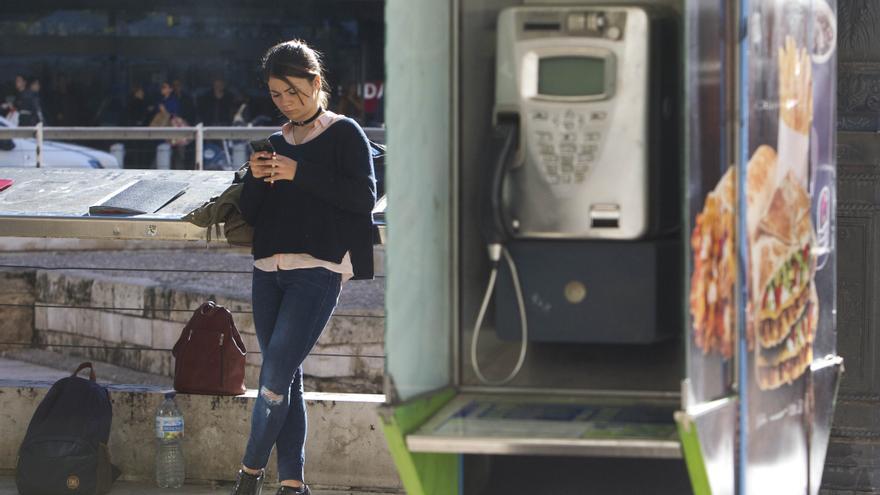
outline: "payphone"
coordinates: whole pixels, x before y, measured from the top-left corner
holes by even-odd
[[[679,32],[674,14],[661,9],[627,6],[511,7],[501,12],[498,23],[493,145],[486,207],[485,236],[494,267],[472,340],[471,355],[478,377],[487,382],[477,367],[476,345],[495,280],[496,333],[503,339],[523,341],[518,369],[524,359],[526,342],[642,344],[658,341],[677,331],[681,310],[681,170],[679,162]]]
[[[505,198],[504,213],[511,236],[520,239],[606,239],[629,240],[643,238],[677,225],[671,194],[658,188],[661,178],[678,173],[672,152],[678,145],[673,123],[676,101],[677,44],[671,18],[637,7],[542,8],[530,7],[503,10],[498,21],[495,121],[518,120],[518,155],[506,178],[511,187]]]

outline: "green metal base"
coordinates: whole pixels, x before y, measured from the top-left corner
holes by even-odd
[[[708,476],[701,449],[696,423],[685,412],[676,412],[675,417],[681,442],[682,449],[690,478],[694,495],[711,495],[711,491]]]
[[[455,395],[454,389],[447,389],[423,398],[412,400],[402,404],[383,407],[380,413],[382,428],[387,440],[390,452],[395,463],[406,493],[410,495],[451,495],[458,494],[461,477],[459,455],[453,454],[413,453],[406,446],[405,436],[414,431],[430,418]]]

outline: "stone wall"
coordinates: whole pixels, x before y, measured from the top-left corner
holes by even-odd
[[[824,495],[845,495],[880,492],[880,365],[880,306],[876,302],[880,289],[880,183],[880,93],[880,3],[875,0],[838,0],[838,7],[838,246],[838,350],[845,360],[845,372],[840,391],[822,485]]]
[[[152,281],[134,278],[101,278],[93,273],[48,271],[2,273],[6,278],[0,291],[0,303],[6,300],[35,305],[31,308],[2,308],[2,322],[5,341],[32,342],[58,352],[106,362],[135,370],[169,376],[173,375],[173,358],[170,351],[195,308],[210,298],[230,310],[247,349],[246,385],[256,389],[261,361],[249,302],[159,286]],[[382,311],[362,311],[347,309],[334,314],[319,342],[303,366],[312,389],[364,393],[381,393],[384,360],[374,357],[383,355],[384,316]]]
[[[34,338],[34,310],[33,306],[35,298],[35,273],[31,271],[17,270],[13,271],[0,271],[0,350],[15,348],[20,344],[32,342]]]

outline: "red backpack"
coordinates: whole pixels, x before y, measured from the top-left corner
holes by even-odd
[[[246,350],[230,313],[226,308],[217,305],[212,301],[208,301],[196,310],[182,332],[172,352],[175,359],[174,390],[183,393],[215,395],[241,395],[247,390],[244,384]]]

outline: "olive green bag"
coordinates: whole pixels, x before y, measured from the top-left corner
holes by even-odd
[[[223,236],[230,245],[248,247],[252,246],[253,232],[253,227],[247,223],[242,215],[239,202],[244,183],[240,182],[247,171],[249,165],[245,164],[238,171],[234,182],[218,196],[212,197],[208,202],[185,216],[183,220],[207,229],[207,241],[210,242],[212,238],[212,226],[217,237],[221,234],[220,225],[223,224]]]

